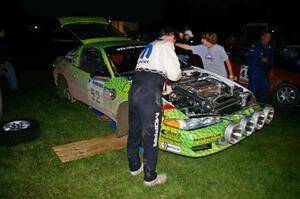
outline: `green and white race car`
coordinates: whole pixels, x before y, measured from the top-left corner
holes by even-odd
[[[200,157],[212,154],[227,148],[250,136],[254,131],[262,129],[264,124],[268,124],[272,121],[274,114],[274,107],[267,105],[262,106],[256,103],[255,98],[250,91],[234,82],[215,74],[196,67],[191,66],[180,59],[182,69],[184,74],[182,79],[177,82],[170,82],[166,85],[163,100],[163,118],[159,140],[159,149],[190,157]],[[59,18],[62,27],[72,31],[81,41],[82,45],[70,52],[66,56],[57,58],[54,65],[54,77],[60,96],[71,101],[78,100],[103,113],[116,122],[117,126],[116,135],[120,137],[126,135],[128,131],[128,93],[130,89],[132,77],[138,57],[145,46],[145,43],[129,40],[113,29],[105,19],[101,18]]]

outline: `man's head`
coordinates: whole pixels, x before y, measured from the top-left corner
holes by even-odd
[[[186,30],[185,33],[185,39],[188,40],[190,40],[193,36],[194,38],[194,36],[191,30]]]
[[[261,43],[265,45],[269,44],[271,40],[272,34],[270,31],[264,31],[261,35]]]
[[[207,32],[204,32],[201,34],[202,38],[201,40],[203,44],[203,45],[208,46],[208,45],[212,45],[216,44],[217,40],[217,36],[215,32],[209,31],[205,31]]]
[[[160,39],[164,40],[165,41],[170,41],[174,43],[176,42],[176,33],[175,29],[171,28],[172,27],[168,27],[163,29],[162,29],[160,33]]]

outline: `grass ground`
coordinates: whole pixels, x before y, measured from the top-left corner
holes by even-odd
[[[300,131],[300,118],[299,109],[288,111],[277,112],[272,123],[242,142],[222,152],[203,158],[188,158],[161,151],[159,152],[158,171],[168,173],[168,182],[164,185],[154,188],[147,188],[143,186],[143,176],[133,177],[129,176],[125,149],[107,153],[63,164],[59,160],[52,150],[53,146],[113,133],[108,123],[99,121],[93,112],[84,105],[77,102],[72,104],[61,100],[57,95],[50,72],[35,72],[30,74],[25,72],[20,76],[21,92],[16,94],[8,92],[4,93],[4,116],[1,121],[17,118],[31,118],[39,121],[42,131],[41,136],[35,141],[11,147],[0,146],[0,198],[153,198],[240,198],[299,198],[300,192],[300,145],[299,141]]]

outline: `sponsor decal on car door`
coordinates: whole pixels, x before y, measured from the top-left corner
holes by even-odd
[[[98,110],[101,110],[103,107],[103,98],[104,82],[100,80],[96,80],[96,79],[91,78],[89,79],[88,88],[88,97],[90,105]]]

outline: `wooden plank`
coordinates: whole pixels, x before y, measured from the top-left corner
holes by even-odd
[[[127,143],[127,136],[124,136],[120,138],[115,138],[117,137],[114,134],[110,135],[97,138],[95,138],[87,140],[79,141],[66,144],[53,147],[54,152],[56,153],[59,158],[63,163],[66,162],[92,156],[98,154],[103,153],[108,151],[117,150],[121,149],[125,147]]]

